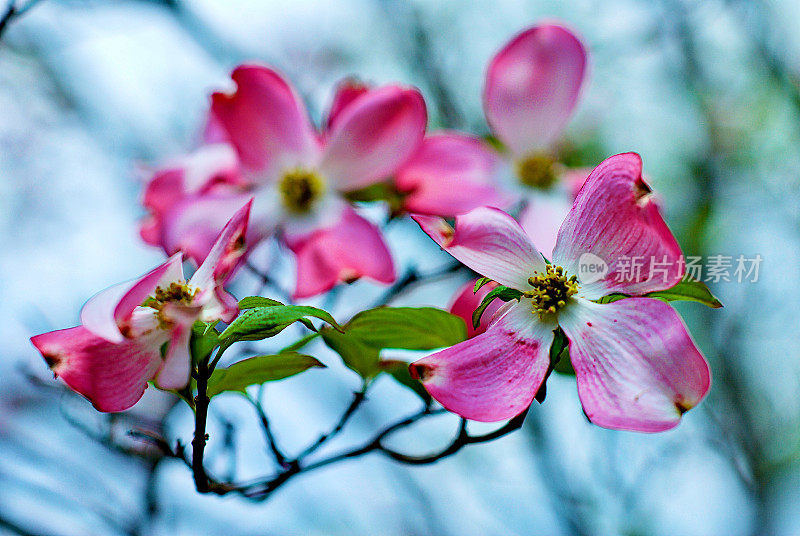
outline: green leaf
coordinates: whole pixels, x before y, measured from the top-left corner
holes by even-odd
[[[619,293],[613,293],[602,297],[594,301],[600,304],[605,304],[614,302],[623,299],[631,297],[625,294]]]
[[[479,289],[485,285],[486,284],[493,281],[491,279],[486,277],[481,277],[483,278],[478,279],[475,284],[473,289],[473,293],[477,293]]]
[[[384,201],[388,204],[392,214],[398,213],[402,208],[404,200],[405,194],[397,190],[393,181],[386,181],[373,184],[357,190],[348,192],[345,195],[348,200],[355,202],[365,202]]]
[[[662,300],[666,302],[677,301],[694,301],[715,308],[723,307],[722,303],[711,293],[705,283],[691,279],[681,281],[677,284],[669,289],[648,293],[643,296]],[[615,293],[603,297],[595,301],[602,304],[611,303],[629,297],[627,294]]]
[[[694,280],[683,280],[671,288],[666,290],[649,293],[646,296],[667,301],[693,301],[701,303],[709,307],[716,308],[720,308],[724,306],[710,291],[706,285],[702,282]]]
[[[490,134],[483,137],[484,141],[491,147],[500,153],[504,153],[508,150],[500,139]]]
[[[415,308],[409,307],[382,307],[361,312],[353,317],[344,327],[344,333],[337,333],[327,327],[320,332],[326,344],[340,355],[347,366],[365,378],[371,378],[381,372],[379,365],[380,350],[388,348],[416,350],[427,350],[450,346],[466,339],[466,327],[460,318],[442,310],[428,307]]]
[[[226,368],[219,368],[215,370],[208,382],[207,391],[209,398],[227,391],[244,393],[247,386],[258,385],[271,381],[281,380],[300,373],[312,367],[326,367],[314,357],[294,352],[287,352],[274,355],[262,355],[253,357],[237,362]]]
[[[561,328],[557,328],[554,332],[554,339],[550,349],[550,359],[553,366],[553,370],[559,373],[567,375],[576,375],[572,366],[569,353],[569,341]]]
[[[488,293],[484,298],[479,306],[474,310],[472,318],[473,326],[476,330],[480,324],[481,318],[485,310],[495,298],[507,302],[513,299],[519,299],[522,295],[521,291],[500,285],[499,285]]]
[[[288,352],[297,351],[304,347],[313,340],[319,336],[320,336],[319,332],[313,332],[303,337],[294,343],[291,344],[280,350],[280,353]]]
[[[258,296],[250,296],[246,297],[239,301],[238,306],[240,310],[251,309],[251,308],[273,306],[280,306],[284,305],[282,302],[269,298]]]
[[[372,378],[380,372],[378,364],[380,360],[379,355],[380,349],[368,346],[359,340],[357,336],[350,335],[346,332],[343,334],[332,329],[328,328],[323,328],[320,333],[326,345],[340,355],[345,365],[357,373],[363,378],[368,379]]]
[[[429,307],[381,307],[361,312],[354,316],[345,326],[344,331],[347,335],[355,336],[367,345],[382,349],[387,348],[418,350],[426,350],[450,346],[466,339],[466,328],[461,318],[440,309]]]
[[[397,360],[381,360],[379,364],[381,371],[389,374],[398,382],[402,385],[410,389],[427,404],[432,403],[432,398],[420,381],[412,377],[409,370],[409,363]]]
[[[242,310],[259,307],[278,306],[284,306],[283,302],[269,298],[257,296],[250,296],[239,301],[239,309]],[[299,321],[310,330],[315,331],[313,324],[308,319],[300,319]]]
[[[236,341],[247,340],[260,340],[274,336],[293,323],[299,321],[307,320],[307,317],[314,317],[322,319],[338,330],[342,329],[329,313],[316,307],[289,305],[276,305],[274,306],[255,307],[246,310],[220,334],[219,339],[227,346]]]
[[[208,324],[198,321],[193,324],[192,328],[192,332],[190,340],[190,348],[192,359],[194,363],[207,359],[219,343],[219,333],[214,329],[213,324]]]

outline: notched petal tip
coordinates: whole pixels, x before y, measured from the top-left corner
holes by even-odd
[[[441,248],[445,249],[451,245],[454,239],[455,232],[453,227],[442,218],[436,216],[432,216],[417,214],[410,214],[411,218],[419,225],[421,229],[433,239]]]
[[[412,378],[418,380],[422,382],[426,382],[430,380],[433,374],[433,367],[427,364],[415,363],[410,363],[409,366],[409,371]]]

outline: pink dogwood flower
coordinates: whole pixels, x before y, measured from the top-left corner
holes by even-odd
[[[80,326],[34,336],[31,340],[56,375],[71,388],[89,399],[98,410],[106,412],[122,411],[131,407],[141,398],[150,379],[161,389],[181,389],[189,382],[191,363],[189,344],[193,322],[198,320],[231,322],[238,314],[237,301],[223,289],[223,285],[243,259],[250,206],[250,201],[237,211],[221,232],[205,260],[188,281],[184,278],[181,253],[177,253],[162,264],[139,278],[110,287],[91,298],[82,308]],[[162,358],[162,348],[167,342],[169,347]]]
[[[578,393],[586,415],[593,423],[610,428],[653,432],[676,427],[682,414],[700,402],[710,387],[710,369],[672,306],[653,298],[633,297],[602,305],[595,301],[613,292],[636,296],[674,286],[685,274],[679,246],[662,219],[641,176],[641,158],[633,152],[608,158],[591,173],[560,229],[551,264],[547,264],[518,223],[499,209],[478,208],[456,218],[455,230],[443,220],[429,216],[415,216],[424,231],[456,259],[502,285],[521,291],[523,296],[504,305],[483,334],[414,362],[410,369],[444,407],[467,418],[480,421],[498,421],[517,415],[529,406],[547,374],[550,364],[549,349],[559,326],[569,340],[570,357],[577,377]],[[660,272],[629,272],[625,261],[634,257],[659,262]],[[604,260],[607,270],[594,277],[580,268],[588,260]]]
[[[418,152],[397,172],[396,183],[399,190],[407,193],[404,207],[408,212],[449,217],[464,213],[479,206],[489,206],[506,209],[522,201],[526,202],[520,219],[535,221],[534,236],[542,251],[549,255],[555,242],[558,222],[562,221],[572,203],[573,197],[590,170],[568,170],[556,163],[554,147],[576,105],[586,70],[586,51],[580,40],[570,30],[558,25],[548,24],[531,27],[512,38],[492,59],[487,70],[483,98],[484,113],[493,134],[505,147],[505,151],[499,152],[477,138],[454,132],[437,133],[427,137]]]
[[[427,121],[426,108],[421,94],[415,89],[392,85],[370,89],[350,83],[342,85],[336,95],[323,130],[318,132],[307,116],[304,104],[290,85],[275,71],[259,65],[242,65],[231,74],[237,89],[232,93],[215,93],[212,97],[212,124],[217,126],[238,157],[239,173],[233,182],[228,178],[172,204],[168,214],[160,218],[163,231],[160,242],[167,250],[178,245],[196,255],[210,246],[209,233],[219,228],[221,215],[229,215],[245,198],[254,197],[249,240],[251,245],[277,232],[296,256],[298,276],[294,298],[308,297],[327,291],[340,281],[351,281],[363,276],[389,284],[396,278],[393,261],[377,227],[356,213],[344,198],[345,194],[383,180],[390,175],[416,151],[424,135]],[[219,179],[220,173],[206,173],[207,178]],[[225,169],[221,159],[215,167]]]

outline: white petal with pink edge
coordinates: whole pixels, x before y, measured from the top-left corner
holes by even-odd
[[[578,299],[559,313],[559,323],[570,341],[570,357],[577,376],[578,393],[586,415],[595,424],[608,428],[649,432],[657,432],[675,427],[684,412],[698,404],[710,389],[709,365],[692,340],[677,312],[666,303],[651,298],[631,298],[604,305]]]
[[[552,261],[580,278],[582,259],[591,254],[592,261],[603,262],[607,268],[603,277],[595,281],[582,280],[581,295],[594,299],[615,292],[636,295],[669,288],[679,282],[685,271],[680,247],[665,223],[656,204],[650,194],[650,189],[641,178],[642,164],[640,156],[635,153],[624,153],[607,158],[590,174],[559,231]]]
[[[412,216],[424,231],[446,251],[462,263],[479,273],[503,285],[523,291],[530,289],[528,278],[545,269],[545,262],[517,221],[501,210],[487,207],[479,207],[467,213],[456,217],[455,230],[441,218],[419,215]]]
[[[124,332],[128,326],[133,311],[148,297],[154,294],[156,287],[182,280],[183,274],[181,255],[176,253],[164,263],[139,278],[112,286],[100,292],[88,300],[81,310],[80,316],[82,325],[96,335],[102,337],[111,342],[120,343],[126,338]]]
[[[507,419],[519,414],[529,406],[545,377],[549,364],[549,349],[553,339],[553,325],[535,322],[528,303],[519,303],[508,309],[506,314],[490,325],[486,332],[468,340],[414,362],[410,368],[413,375],[419,378],[432,397],[449,410],[471,420],[491,422]]]

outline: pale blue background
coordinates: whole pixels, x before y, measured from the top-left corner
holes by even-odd
[[[456,535],[519,534],[800,535],[800,356],[797,351],[799,268],[800,108],[800,4],[791,0],[723,1],[380,1],[376,0],[180,2],[45,0],[10,27],[0,43],[0,322],[0,534],[88,535],[317,534]],[[710,397],[674,431],[658,435],[612,432],[589,425],[581,415],[573,379],[552,378],[545,406],[533,408],[523,431],[490,444],[473,447],[431,467],[406,467],[374,455],[296,478],[264,505],[196,495],[187,469],[175,461],[143,461],[107,450],[68,421],[100,433],[105,423],[84,400],[63,394],[28,341],[32,334],[77,324],[80,305],[98,289],[144,272],[163,258],[138,240],[140,182],[136,166],[156,163],[191,147],[211,90],[227,86],[229,70],[241,60],[258,59],[278,67],[292,79],[319,118],[339,77],[355,74],[377,83],[399,80],[418,85],[428,98],[433,125],[444,123],[433,96],[431,70],[438,72],[462,127],[486,133],[479,100],[486,61],[513,33],[539,20],[560,18],[583,35],[591,53],[589,82],[567,138],[595,144],[603,155],[632,150],[642,153],[647,173],[687,254],[763,255],[760,282],[712,285],[727,307],[712,312],[694,303],[679,307],[712,365],[714,384]],[[359,381],[319,347],[328,368],[270,386],[267,402],[282,445],[291,452],[332,425]],[[271,470],[249,405],[231,396],[213,402],[209,457],[216,470],[250,478]],[[384,379],[360,417],[330,452],[358,440],[385,420],[417,410],[415,398]],[[387,234],[404,267],[424,256],[423,270],[447,260],[407,222],[393,225]],[[190,440],[192,426],[185,408],[170,410],[171,399],[151,392],[137,409],[138,416],[166,416],[167,435]],[[399,446],[419,453],[443,443],[453,429],[453,419],[443,418],[397,440]],[[445,305],[458,280],[415,290],[398,303]],[[336,314],[343,319],[380,290],[360,283],[342,292]],[[235,423],[236,463],[233,468],[220,441],[223,420]],[[256,283],[243,277],[236,290],[241,297]],[[279,277],[289,285],[291,265],[284,260]],[[276,253],[268,247],[257,254],[261,261]],[[125,422],[113,428],[124,443]]]

